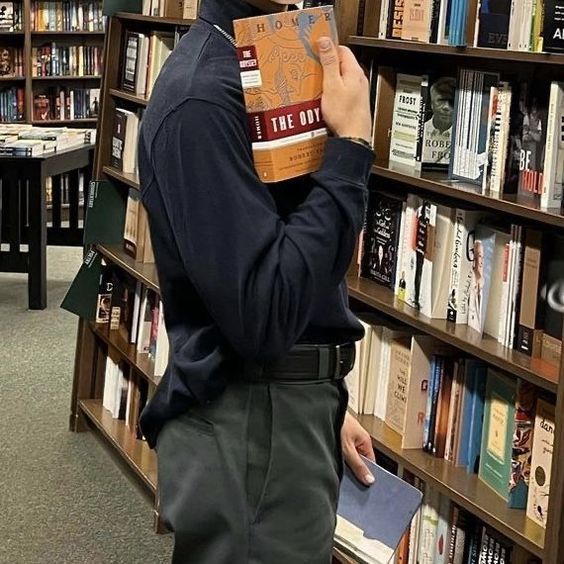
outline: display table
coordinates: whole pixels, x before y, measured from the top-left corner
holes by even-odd
[[[86,146],[39,157],[0,157],[0,251],[0,272],[11,272],[28,273],[28,297],[29,309],[45,309],[47,303],[46,280],[46,245],[82,246],[83,230],[79,226],[80,203],[79,198],[79,174],[84,172],[84,201],[87,201],[95,145]],[[69,174],[68,226],[63,226],[61,219],[61,176],[65,174]],[[51,206],[52,227],[47,225],[46,181],[48,177],[52,177],[53,196]],[[27,250],[21,247],[27,244]]]

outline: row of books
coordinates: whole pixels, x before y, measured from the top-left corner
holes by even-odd
[[[142,13],[145,15],[165,17],[179,19],[188,19],[186,20],[196,19],[198,15],[199,4],[199,0],[143,0],[142,7]]]
[[[105,409],[109,411],[114,419],[123,420],[131,433],[139,440],[144,440],[138,424],[141,412],[154,393],[156,387],[149,383],[115,355],[113,350],[109,348],[105,366],[102,404]]]
[[[154,257],[148,224],[148,219],[146,211],[140,200],[140,192],[135,188],[130,188],[127,201],[123,235],[124,247],[125,252],[138,262],[150,263],[154,261]]]
[[[0,89],[0,122],[5,123],[9,123],[23,121],[25,116],[25,89],[22,87],[11,87],[9,88]]]
[[[416,334],[407,329],[384,325],[378,320],[371,323],[363,322],[366,332],[364,339],[357,344],[358,359],[357,366],[347,377],[350,396],[350,408],[357,413],[373,414],[399,435],[403,449],[422,449],[432,455],[464,468],[470,473],[475,473],[513,508],[527,510],[527,517],[546,528],[546,515],[549,491],[555,416],[555,405],[540,397],[538,389],[527,382],[507,376],[476,359],[461,356],[459,352],[429,336]]]
[[[102,11],[102,1],[74,0],[40,1],[32,0],[31,5],[31,27],[32,31],[79,31],[96,32],[105,31],[106,19]]]
[[[24,77],[24,57],[22,48],[16,48],[5,46],[0,48],[0,76],[5,76]]]
[[[125,36],[125,54],[121,84],[122,89],[140,96],[149,97],[160,70],[176,44],[174,34],[162,32],[154,32],[149,35],[128,31]]]
[[[32,76],[36,77],[59,76],[100,76],[103,67],[102,64],[103,46],[81,45],[61,45],[53,42],[40,47],[32,47]]]
[[[53,128],[36,127],[28,124],[5,124],[0,127],[0,156],[17,156],[34,157],[79,147],[95,143],[97,131],[93,129]]]
[[[20,32],[24,30],[23,19],[23,1],[5,1],[0,3],[0,31],[6,32]]]
[[[487,212],[469,207],[453,208],[439,200],[434,201],[412,194],[404,195],[373,190],[370,194],[360,259],[360,274],[392,290],[399,300],[416,309],[429,319],[445,319],[455,324],[468,326],[479,333],[491,336],[504,346],[559,366],[563,312],[560,289],[564,281],[564,239],[559,233],[545,232],[518,224],[505,224]]]
[[[559,23],[564,5],[558,0],[501,0],[497,1],[459,0],[389,0],[381,3],[378,36],[383,38],[424,42],[458,46],[472,45],[478,47],[507,49],[516,51],[553,52],[564,52],[564,37]]]
[[[116,332],[128,343],[135,346],[135,351],[139,354],[146,354],[154,363],[154,377],[161,377],[164,373],[168,362],[169,346],[164,320],[163,305],[156,292],[148,288],[116,266],[103,261],[100,279],[96,315],[96,322],[108,325],[110,333]]]
[[[420,479],[406,472],[405,479],[423,492],[423,504],[414,518],[410,528],[402,540],[396,552],[395,564],[412,564],[423,563],[436,564],[491,564],[495,563],[514,564],[540,564],[540,561],[517,547],[508,539],[453,503],[450,499]]]
[[[49,208],[54,205],[55,201],[59,202],[61,205],[66,206],[71,203],[71,179],[69,174],[63,174],[60,178],[60,182],[54,187],[52,177],[47,177],[45,182],[46,200],[46,204]],[[81,209],[84,205],[84,190],[85,180],[84,173],[80,170],[78,177],[78,204]],[[55,194],[58,189],[59,193]]]
[[[475,192],[495,196],[517,193],[544,208],[559,208],[562,203],[564,175],[564,83],[543,80],[533,75],[519,78],[509,76],[504,81],[499,73],[460,69],[458,76],[417,75],[398,73],[387,67],[379,67],[376,85],[376,112],[375,141],[384,155],[389,155],[390,167],[417,173],[422,170],[443,170],[451,181],[462,181],[475,186]],[[391,130],[391,137],[378,135],[385,126]]]
[[[53,120],[69,120],[95,118],[98,116],[100,93],[100,89],[86,88],[51,87],[44,93],[34,95],[34,109],[33,118],[36,121]]]

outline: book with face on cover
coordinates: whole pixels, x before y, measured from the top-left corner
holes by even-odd
[[[355,558],[359,563],[374,564],[385,564],[389,562],[422,502],[422,492],[397,476],[385,470],[371,461],[362,457],[375,478],[374,484],[368,488],[358,482],[347,465],[342,481],[337,512],[337,524],[335,534],[336,545],[339,549]]]
[[[331,37],[337,44],[337,34],[333,9],[330,5],[307,9],[276,13],[233,21],[243,88],[256,171],[261,180],[266,183],[277,182],[316,171],[320,167],[327,137],[327,130],[321,114],[321,101],[323,73],[318,53],[317,40],[324,36]]]

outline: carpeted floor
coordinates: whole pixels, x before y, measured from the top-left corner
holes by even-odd
[[[87,563],[146,564],[170,562],[172,538],[152,533],[152,506],[134,482],[121,471],[104,445],[92,433],[74,434],[67,431],[77,320],[58,306],[81,262],[81,249],[50,248],[48,255],[48,309],[43,311],[27,311],[27,277],[0,273],[0,564],[38,564]]]

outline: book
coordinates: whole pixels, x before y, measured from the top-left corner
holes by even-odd
[[[391,129],[390,151],[389,155],[390,167],[398,165],[412,169],[417,167],[417,154],[420,124],[422,120],[421,110],[422,98],[422,89],[427,77],[398,73],[396,79],[396,86],[394,102],[393,119]]]
[[[409,527],[413,517],[421,505],[422,494],[418,489],[367,459],[363,460],[376,479],[374,484],[368,489],[357,481],[350,469],[346,465],[340,491],[337,512],[337,524],[335,532],[335,539],[342,550],[366,563],[383,564],[390,561],[405,532]],[[394,506],[394,511],[390,514],[389,507]]]
[[[114,116],[114,120],[112,140],[111,165],[123,172],[128,173],[135,173],[137,168],[137,139],[139,124],[139,118],[136,113],[126,109],[116,108]]]
[[[564,83],[558,82],[552,82],[550,88],[549,108],[546,129],[546,147],[543,166],[542,185],[540,204],[542,208],[560,207],[562,202],[564,178]]]
[[[480,3],[478,31],[475,45],[478,47],[506,49],[508,40],[509,22],[511,7],[511,0],[482,0]]]
[[[337,33],[332,6],[323,6],[299,11],[282,12],[234,21],[234,28],[245,103],[249,121],[253,153],[257,174],[263,182],[276,182],[316,171],[320,166],[327,137],[327,130],[321,114],[321,100],[323,73],[317,52],[317,40],[323,36],[329,36],[337,43]],[[294,64],[279,65],[285,59],[294,61]]]
[[[451,141],[454,116],[454,103],[456,84],[456,77],[441,76],[429,78],[429,86],[426,91],[427,97],[425,108],[426,112],[424,117],[422,158],[421,158],[422,168],[440,168],[448,169],[450,158]]]
[[[373,191],[369,196],[366,227],[363,238],[364,248],[361,275],[390,288],[394,288],[397,266],[401,217],[404,200],[392,194]]]
[[[432,10],[433,0],[404,0],[403,13],[403,22],[401,30],[401,39],[407,40],[418,41],[428,43],[430,39]]]
[[[141,205],[140,198],[140,191],[130,187],[128,197],[125,218],[123,236],[123,242],[125,251],[134,258],[137,256],[138,238],[139,209]]]
[[[526,512],[528,518],[532,520],[542,527],[546,528],[550,488],[555,428],[555,405],[541,399],[537,399],[531,460],[531,470],[529,484],[529,489]]]
[[[564,52],[564,3],[560,0],[545,0],[544,5],[543,32],[542,30],[543,42],[543,49],[548,52],[560,53]]]
[[[402,32],[405,10],[404,5],[406,0],[390,0],[390,7],[386,37],[393,39],[402,39]]]
[[[499,495],[508,502],[508,507],[525,509],[527,501],[533,426],[534,422],[534,409],[536,401],[536,388],[531,384],[520,380],[510,379],[491,368],[488,371],[486,387],[484,419],[479,470],[479,477]]]

